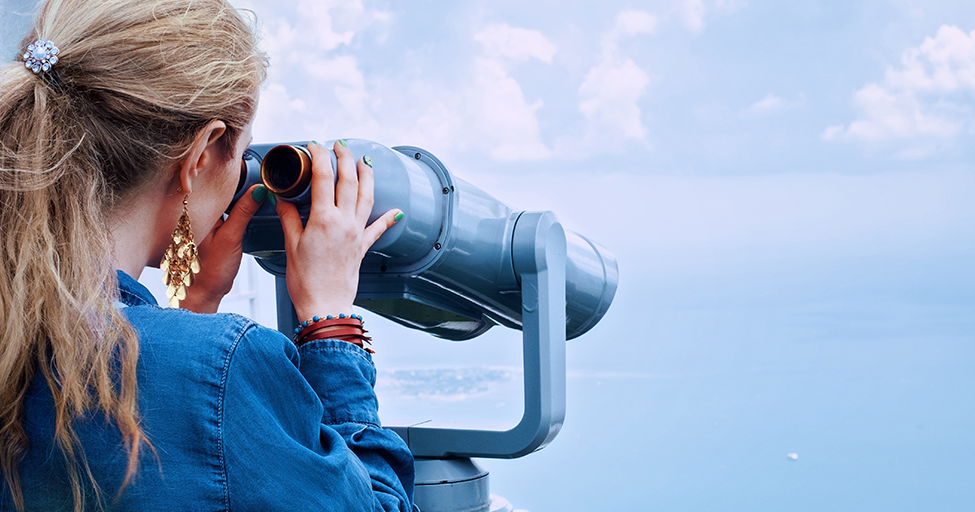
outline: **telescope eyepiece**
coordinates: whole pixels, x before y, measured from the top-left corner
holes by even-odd
[[[235,195],[241,192],[244,188],[246,184],[248,176],[248,168],[247,161],[250,156],[245,153],[244,157],[240,160],[240,174],[236,188]]]
[[[311,179],[311,155],[305,147],[292,145],[280,145],[273,148],[265,155],[261,164],[261,179],[263,183],[271,192],[283,198],[293,198],[298,196],[308,189]]]

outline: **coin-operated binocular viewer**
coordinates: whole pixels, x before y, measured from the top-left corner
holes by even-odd
[[[345,139],[355,156],[371,156],[375,178],[375,202],[370,222],[389,209],[400,208],[406,216],[382,235],[362,261],[356,305],[401,324],[452,341],[472,339],[496,325],[522,330],[525,410],[520,423],[508,430],[455,429],[432,421],[390,427],[406,441],[416,459],[416,503],[426,512],[510,510],[510,505],[491,504],[487,475],[470,458],[518,458],[541,448],[553,440],[562,426],[565,410],[565,341],[586,333],[604,316],[616,292],[619,272],[613,255],[581,235],[563,229],[552,212],[514,211],[474,186],[452,175],[444,164],[427,151],[413,147],[390,148],[365,140]],[[305,219],[310,209],[311,158],[305,143],[253,145],[245,152],[238,194],[260,181],[281,199],[293,202]],[[274,208],[265,202],[249,225],[244,240],[244,251],[257,257],[259,265],[276,276],[278,329],[289,337],[298,323],[285,284],[286,263],[283,233]]]

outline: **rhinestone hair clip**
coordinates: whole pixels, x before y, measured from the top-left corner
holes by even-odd
[[[45,72],[50,70],[52,66],[58,62],[58,55],[60,51],[51,41],[39,40],[27,47],[27,51],[24,55],[25,66],[36,74],[43,71]]]

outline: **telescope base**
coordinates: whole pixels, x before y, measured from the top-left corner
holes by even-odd
[[[489,491],[489,474],[469,458],[445,459],[430,459],[416,458],[415,463],[416,476],[415,481],[415,502],[422,512],[512,512],[513,508],[508,501],[503,498],[491,495]]]

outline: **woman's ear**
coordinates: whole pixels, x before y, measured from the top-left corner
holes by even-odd
[[[193,183],[202,172],[209,166],[220,163],[221,153],[218,140],[227,132],[227,126],[223,121],[215,120],[209,123],[197,133],[186,157],[179,165],[178,187],[182,189],[182,194],[190,194],[193,189]]]

